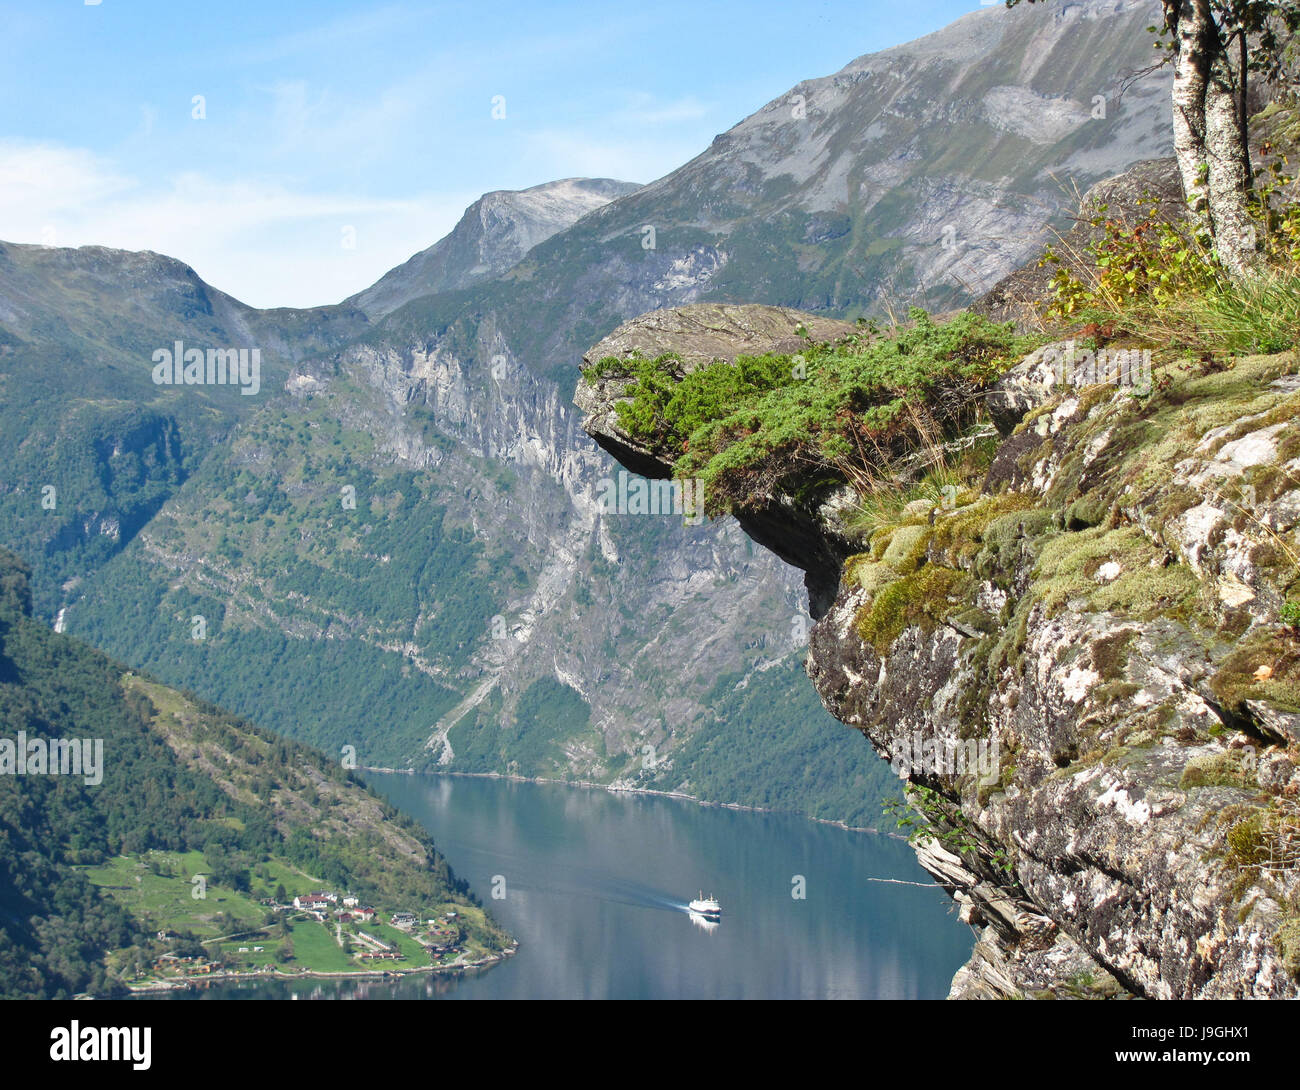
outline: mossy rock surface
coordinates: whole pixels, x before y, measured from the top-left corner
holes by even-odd
[[[1050,614],[1067,606],[1095,612],[1110,611],[1142,620],[1164,615],[1186,616],[1200,593],[1201,583],[1186,565],[1168,562],[1168,554],[1133,526],[1109,530],[1097,527],[1081,531],[1060,533],[1048,539],[1042,548],[1034,574],[1035,592]]]
[[[1274,939],[1281,953],[1283,966],[1296,979],[1300,980],[1300,916],[1292,916],[1285,921],[1275,934]]]
[[[1225,707],[1238,714],[1245,714],[1245,700],[1263,701],[1286,713],[1300,713],[1300,639],[1286,629],[1255,633],[1227,655],[1209,683],[1211,689]]]
[[[928,633],[963,604],[964,597],[973,585],[972,577],[964,572],[931,564],[927,564],[915,572],[891,583],[878,593],[859,613],[856,624],[858,635],[884,655],[904,630],[915,625]]]
[[[958,507],[874,509],[869,553],[849,566],[856,590],[818,640],[808,668],[828,706],[889,753],[919,731],[998,739],[1008,750],[995,783],[973,785],[941,770],[922,781],[955,794],[990,851],[1027,840],[1036,844],[1035,861],[1076,898],[1051,912],[1092,950],[1114,950],[1115,937],[1146,953],[1127,968],[1150,997],[1292,996],[1300,949],[1300,928],[1279,929],[1279,920],[1295,918],[1294,889],[1279,887],[1273,862],[1295,823],[1285,764],[1262,748],[1268,738],[1281,748],[1300,708],[1300,634],[1280,612],[1287,599],[1300,597],[1294,505],[1300,493],[1288,460],[1300,454],[1298,382],[1270,383],[1297,368],[1289,357],[1242,357],[1215,373],[1199,374],[1197,362],[1163,368],[1169,381],[1144,398],[1099,389],[1067,392],[1032,425],[1000,441],[981,496]],[[1207,957],[1196,944],[1229,916],[1235,921]],[[1082,977],[1043,994],[1089,994]],[[1123,897],[1093,894],[1116,883]]]
[[[1247,788],[1255,785],[1255,776],[1245,765],[1241,751],[1231,750],[1225,753],[1208,755],[1192,759],[1185,767],[1179,782],[1180,789],[1187,790],[1199,787],[1221,786]]]

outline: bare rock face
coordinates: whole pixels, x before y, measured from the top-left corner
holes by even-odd
[[[795,354],[810,342],[831,342],[857,332],[855,324],[785,308],[753,304],[736,305],[701,303],[650,312],[620,326],[583,355],[585,368],[607,359],[653,358],[672,352],[681,358],[681,375],[718,360],[733,362],[738,356],[777,353]],[[812,616],[820,617],[833,597],[842,562],[853,546],[836,522],[834,495],[811,511],[783,495],[736,516],[747,533],[786,562],[804,571]],[[629,379],[615,372],[590,380],[583,376],[573,400],[583,415],[583,429],[630,471],[654,479],[671,478],[675,453],[630,436],[618,423],[617,405],[624,398]]]
[[[1074,347],[1071,342],[1056,342],[1039,348],[1002,376],[985,397],[990,417],[1001,434],[1009,435],[1026,415],[1046,402],[1061,385],[1061,371],[1059,363]]]
[[[651,357],[670,351],[678,353],[689,368],[717,360],[733,362],[739,355],[758,355],[770,352],[797,353],[807,341],[830,342],[857,332],[852,323],[786,308],[753,304],[695,304],[649,312],[621,325],[591,349],[584,358],[584,362],[593,362],[611,356],[626,358],[636,355]]]
[[[389,272],[370,287],[346,300],[374,319],[394,311],[411,300],[437,292],[461,289],[501,275],[521,260],[535,246],[566,229],[591,212],[640,188],[637,184],[608,179],[568,178],[517,191],[492,191],[471,204],[450,234]]]

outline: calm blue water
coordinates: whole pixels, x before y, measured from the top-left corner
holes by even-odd
[[[484,972],[454,980],[423,976],[389,982],[270,982],[217,986],[196,995],[213,998],[921,998],[944,998],[954,972],[971,953],[972,931],[957,921],[951,900],[928,881],[907,845],[889,837],[845,831],[790,816],[734,811],[656,797],[612,795],[604,791],[473,778],[367,774],[368,783],[428,829],[451,864],[522,945],[516,956]],[[684,904],[701,891],[716,894],[725,912],[717,927],[706,930],[688,916]],[[875,883],[869,877],[928,883],[921,887]],[[792,898],[796,875],[802,876],[806,898]],[[504,895],[492,900],[494,880]]]

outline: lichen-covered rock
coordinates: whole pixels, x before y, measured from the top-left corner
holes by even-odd
[[[1003,445],[989,475],[989,493],[967,507],[877,530],[868,550],[848,561],[836,603],[812,630],[808,671],[829,709],[897,764],[904,753],[932,833],[960,850],[940,866],[929,843],[918,850],[922,861],[963,905],[964,918],[987,924],[971,962],[954,983],[953,995],[1111,994],[1115,982],[1129,993],[1155,999],[1300,996],[1286,945],[1300,915],[1297,724],[1300,696],[1300,638],[1278,619],[1284,595],[1295,580],[1300,395],[1279,374],[1297,366],[1291,356],[1239,360],[1228,372],[1189,379],[1144,399],[1104,386],[1056,393]],[[989,768],[914,759],[924,740],[938,754],[975,743],[996,757]],[[1098,990],[1070,985],[1085,980],[1108,982]]]
[[[986,394],[986,402],[989,414],[1001,434],[1009,435],[1027,414],[1041,406],[1063,387],[1061,362],[1074,346],[1074,342],[1054,342],[1036,350],[1002,376]]]

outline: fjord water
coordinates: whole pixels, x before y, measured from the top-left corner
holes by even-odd
[[[600,790],[479,778],[371,773],[365,777],[373,788],[427,828],[454,869],[522,944],[517,954],[487,971],[457,979],[417,975],[394,981],[271,983],[215,988],[206,994],[217,997],[518,998],[944,998],[953,974],[971,953],[973,933],[956,919],[953,903],[920,869],[909,846],[892,837],[843,830],[794,816],[730,810],[670,798],[613,794]],[[725,912],[717,927],[706,931],[684,909],[700,891],[716,894]],[[792,897],[796,875],[804,877],[805,899]],[[878,878],[921,883],[917,886],[869,881]]]

